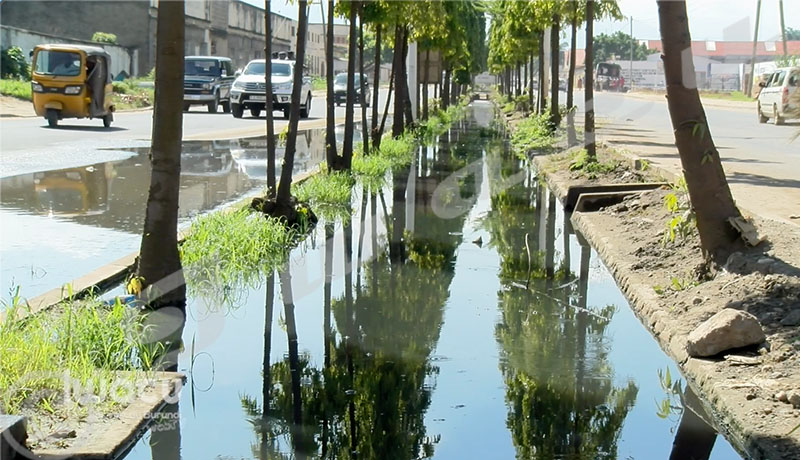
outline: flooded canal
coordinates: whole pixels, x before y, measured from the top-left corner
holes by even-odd
[[[127,459],[353,458],[372,459],[649,458],[741,458],[726,440],[705,423],[710,420],[683,381],[676,367],[641,325],[597,255],[570,226],[555,197],[486,129],[492,114],[490,105],[477,105],[469,121],[454,127],[431,146],[421,148],[412,167],[393,173],[388,187],[378,193],[356,190],[351,220],[321,221],[310,237],[292,252],[289,262],[278,271],[265,270],[256,286],[225,286],[230,303],[219,303],[216,287],[189,280],[191,293],[178,368],[188,376],[180,399],[129,452]]]
[[[132,157],[124,160],[66,169],[29,173],[0,179],[0,218],[3,224],[0,252],[0,295],[6,299],[9,289],[19,286],[21,295],[30,298],[67,283],[139,249],[150,177],[149,148],[136,148]],[[266,137],[219,141],[187,141],[183,142],[179,218],[184,225],[195,215],[208,211],[262,190],[266,179]],[[305,172],[317,166],[324,156],[324,130],[301,131],[298,139],[294,173]],[[282,158],[283,152],[279,146],[277,156]]]

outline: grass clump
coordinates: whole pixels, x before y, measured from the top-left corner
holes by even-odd
[[[390,159],[379,154],[377,155],[362,156],[360,155],[354,156],[352,163],[352,170],[357,179],[361,182],[364,187],[374,190],[380,190],[386,183],[386,174],[392,168],[392,163]]]
[[[381,140],[379,155],[389,161],[392,167],[400,167],[410,164],[413,160],[417,145],[416,141],[412,135],[405,132],[402,136],[395,138],[388,137]]]
[[[285,260],[288,250],[294,243],[297,236],[296,232],[288,229],[278,220],[266,217],[247,208],[243,208],[230,212],[217,212],[204,215],[196,219],[192,224],[189,237],[181,246],[180,251],[189,290],[207,298],[224,303],[235,302],[234,293],[244,286],[252,286],[261,280],[261,273],[270,267],[275,267]]]
[[[154,88],[150,87],[143,87],[138,84],[146,79],[129,79],[122,81],[116,81],[112,82],[113,91],[112,96],[112,102],[115,106],[117,110],[122,110],[148,107],[152,106],[154,99]]]
[[[311,177],[295,187],[292,194],[300,201],[310,203],[314,208],[331,206],[349,208],[351,204],[351,191],[354,181],[352,177],[348,172],[342,171],[331,171],[327,172],[322,172]]]
[[[548,113],[540,115],[532,115],[519,123],[511,137],[511,146],[516,155],[526,160],[530,152],[549,150],[553,148],[558,139],[554,134],[550,122]]]
[[[32,100],[32,94],[31,83],[28,81],[13,79],[2,79],[0,82],[0,94],[30,101]]]
[[[620,167],[620,163],[616,161],[600,162],[595,158],[590,157],[586,149],[578,149],[573,155],[572,159],[569,164],[569,170],[579,172],[591,179],[595,178],[599,175],[607,174],[615,171]]]
[[[142,315],[135,309],[116,302],[111,307],[96,299],[77,302],[66,301],[49,311],[22,317],[23,307],[17,294],[7,310],[7,316],[0,324],[0,348],[2,355],[0,368],[0,412],[16,414],[41,414],[62,417],[84,413],[87,409],[84,399],[91,397],[95,408],[106,413],[122,405],[133,396],[132,386],[137,379],[146,376],[143,372],[118,373],[117,371],[134,371],[151,368],[163,347],[143,344],[145,333]],[[70,385],[70,393],[64,392],[66,383]]]

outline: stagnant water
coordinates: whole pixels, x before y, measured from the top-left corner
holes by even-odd
[[[80,167],[23,174],[0,179],[0,218],[3,224],[0,252],[0,297],[7,299],[8,290],[18,287],[23,297],[30,298],[67,283],[139,249],[150,177],[149,148],[135,148],[133,156],[125,160],[101,163]],[[266,138],[261,137],[214,141],[185,141],[182,146],[180,204],[179,217],[184,224],[197,214],[209,211],[262,190],[266,179]],[[314,169],[324,158],[324,130],[304,130],[298,135],[297,152],[293,170],[295,174]],[[277,156],[282,158],[283,150],[279,144]]]
[[[504,140],[491,137],[484,128],[493,115],[489,105],[475,105],[471,120],[453,128],[433,145],[421,149],[414,165],[405,171],[394,171],[389,186],[377,195],[358,190],[353,199],[355,213],[350,221],[321,222],[307,241],[292,251],[289,263],[279,271],[260,274],[255,286],[201,286],[200,280],[190,280],[191,293],[178,368],[189,377],[178,404],[169,406],[163,420],[134,446],[127,459],[353,458],[394,459],[629,458],[741,458],[726,440],[703,422],[709,419],[687,388],[674,365],[635,317],[598,255],[575,234],[556,200],[524,165],[509,154]],[[231,301],[218,302],[220,291]]]

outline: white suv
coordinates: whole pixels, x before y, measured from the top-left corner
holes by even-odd
[[[265,59],[249,61],[242,74],[233,83],[230,96],[231,104],[231,111],[234,117],[241,118],[245,109],[249,109],[252,117],[258,117],[265,108],[266,97],[265,70]],[[273,99],[273,110],[282,110],[285,118],[289,117],[294,72],[296,67],[294,60],[271,59],[272,71]],[[308,118],[311,109],[312,97],[311,81],[309,77],[304,76],[301,94],[300,117]]]
[[[762,88],[758,98],[758,118],[760,123],[765,123],[771,118],[776,125],[780,125],[788,118],[800,118],[800,109],[794,101],[793,97],[800,87],[800,67],[777,68],[764,82],[759,84]]]

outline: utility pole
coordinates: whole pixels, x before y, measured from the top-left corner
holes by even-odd
[[[635,41],[633,33],[633,18],[631,15],[630,20],[630,35],[631,39],[630,56],[629,71],[630,69],[629,78],[630,79],[629,84],[631,91],[633,88],[633,67],[634,53]]]
[[[750,83],[747,88],[746,94],[747,92],[748,97],[752,97],[752,91],[755,84],[755,69],[757,50],[761,7],[761,0],[758,0],[757,5],[755,28],[753,47],[752,58],[751,62]]]
[[[785,59],[788,58],[788,51],[786,31],[784,16],[784,5],[783,0],[779,0],[780,23],[781,27],[782,38],[783,46],[783,54]]]

